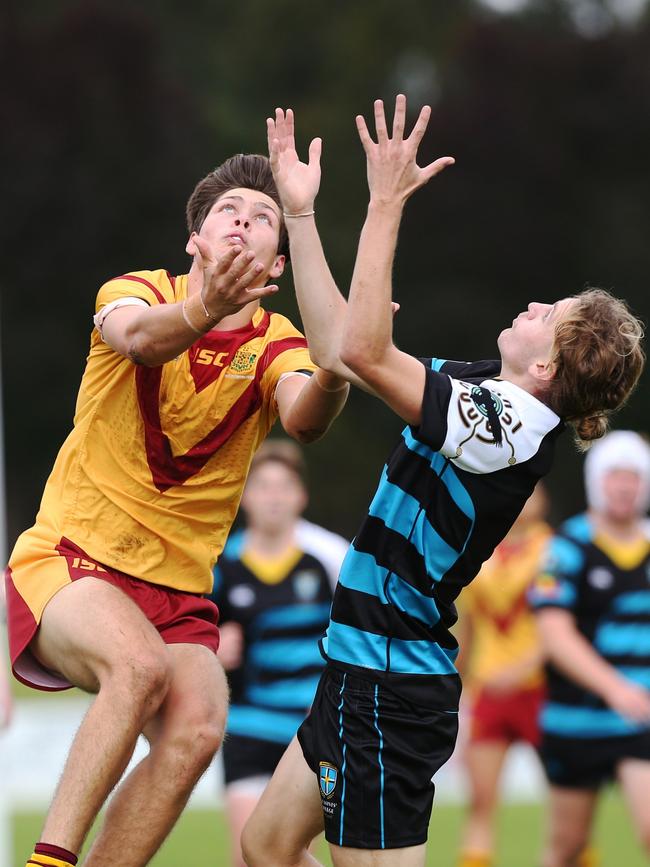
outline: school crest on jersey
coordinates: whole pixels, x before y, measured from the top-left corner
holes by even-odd
[[[587,581],[589,585],[598,590],[604,590],[610,588],[614,582],[614,575],[610,570],[604,567],[597,567],[590,570],[587,575]]]
[[[231,371],[241,374],[250,373],[253,369],[257,356],[257,354],[245,348],[239,348],[235,354],[229,366]]]
[[[254,589],[246,584],[238,584],[231,588],[228,594],[228,600],[234,607],[243,608],[248,607],[254,604],[256,597]]]
[[[329,798],[334,791],[335,790],[338,778],[338,769],[329,763],[321,761],[319,764],[319,778],[320,790],[322,797]]]
[[[550,600],[558,598],[561,593],[561,588],[559,583],[553,575],[547,574],[542,574],[536,579],[534,586],[534,591],[535,595],[542,599],[546,599]]]
[[[295,592],[297,597],[303,602],[310,602],[314,600],[318,593],[320,582],[318,573],[314,570],[301,570],[294,575],[293,582]]]

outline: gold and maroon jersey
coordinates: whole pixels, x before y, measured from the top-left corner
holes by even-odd
[[[463,592],[460,603],[463,614],[471,619],[473,637],[471,654],[467,671],[468,680],[471,686],[478,687],[539,647],[539,639],[534,616],[528,604],[527,594],[539,571],[544,553],[551,536],[551,530],[545,523],[539,522],[530,527],[524,537],[515,543],[506,538],[495,550],[494,554],[483,566],[477,577]],[[520,686],[533,687],[543,681],[542,665]]]
[[[157,367],[138,366],[109,347],[95,329],[78,397],[73,430],[61,448],[46,486],[36,524],[18,539],[10,564],[16,588],[38,620],[53,590],[41,587],[43,573],[36,562],[63,539],[71,541],[95,561],[145,581],[188,592],[203,593],[211,591],[213,565],[224,544],[239,503],[252,457],[278,416],[274,390],[284,373],[314,370],[304,338],[285,317],[259,308],[244,329],[208,332],[174,360]],[[163,270],[128,273],[106,283],[97,294],[97,312],[122,298],[139,299],[150,306],[181,301],[187,294],[188,275],[175,278]]]

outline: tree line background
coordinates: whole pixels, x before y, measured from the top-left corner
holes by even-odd
[[[364,158],[353,120],[357,113],[371,114],[373,99],[406,92],[413,113],[425,101],[433,106],[432,122],[421,149],[421,162],[452,153],[458,163],[410,200],[401,233],[395,273],[395,296],[402,306],[395,325],[398,344],[414,354],[466,359],[496,356],[496,334],[531,300],[551,301],[596,284],[625,297],[644,319],[650,311],[650,171],[650,18],[644,0],[499,0],[506,15],[472,0],[361,0],[313,4],[292,0],[225,2],[160,0],[129,5],[86,0],[33,0],[28,5],[10,0],[1,11],[0,70],[2,205],[0,278],[9,543],[34,520],[45,478],[71,425],[77,389],[88,348],[95,292],[105,280],[124,271],[164,267],[177,275],[188,270],[183,206],[196,181],[233,152],[265,152],[265,118],[278,106],[295,108],[301,153],[315,134],[324,137],[323,179],[317,204],[319,225],[333,273],[346,293],[367,198]],[[309,517],[351,537],[369,501],[381,466],[402,425],[380,402],[356,392],[329,436],[307,450],[312,492]],[[550,481],[555,521],[583,506],[581,460],[566,436]],[[615,426],[647,430],[650,405],[647,376]],[[297,320],[289,270],[271,306]]]

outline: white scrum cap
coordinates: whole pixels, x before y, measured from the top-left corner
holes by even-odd
[[[635,471],[640,475],[642,482],[638,505],[639,515],[646,514],[650,505],[650,446],[643,437],[632,431],[614,431],[595,443],[587,453],[584,470],[587,501],[590,508],[601,511],[606,507],[602,487],[602,479],[607,472],[619,469]]]

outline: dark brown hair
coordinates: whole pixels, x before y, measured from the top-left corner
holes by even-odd
[[[239,154],[230,158],[198,182],[186,205],[186,220],[189,233],[198,232],[215,202],[228,191],[238,188],[251,189],[261,192],[270,197],[278,206],[282,214],[282,206],[273,177],[268,158],[257,154]],[[281,216],[278,254],[288,257],[289,251],[288,238],[284,222]]]
[[[556,371],[543,396],[544,401],[574,428],[579,447],[584,450],[588,447],[590,441],[602,437],[609,427],[609,416],[623,406],[639,380],[645,364],[645,354],[641,343],[644,331],[642,322],[632,313],[626,303],[602,289],[590,288],[577,295],[568,316],[559,323],[555,331],[553,364]]]
[[[272,462],[281,464],[298,476],[303,485],[306,486],[306,467],[302,451],[294,441],[287,439],[267,439],[254,455],[249,472],[250,477],[259,467]]]

